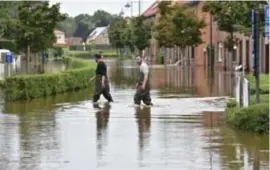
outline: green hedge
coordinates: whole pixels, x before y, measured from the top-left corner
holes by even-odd
[[[6,100],[13,101],[15,100],[30,99],[42,97],[52,95],[69,91],[73,91],[84,88],[88,87],[92,87],[93,83],[88,80],[95,75],[95,65],[87,61],[74,58],[65,58],[64,61],[70,64],[73,68],[73,69],[66,71],[58,73],[49,73],[37,75],[20,75],[8,78],[6,78],[4,84],[5,96]]]
[[[117,56],[116,52],[110,51],[106,52],[108,51],[90,51],[92,52],[88,51],[69,51],[68,50],[67,55],[73,56],[84,59],[92,59],[94,54],[98,53],[103,54],[101,55],[105,58],[118,58],[118,54]]]
[[[226,109],[226,122],[232,126],[234,128],[241,130],[253,132],[258,133],[268,133],[269,131],[269,103],[260,103],[262,104],[252,105],[246,108],[231,107]]]

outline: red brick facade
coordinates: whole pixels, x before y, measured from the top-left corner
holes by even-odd
[[[246,37],[240,34],[235,34],[240,41],[236,46],[235,53],[235,57],[232,56],[224,46],[224,42],[229,34],[225,32],[219,31],[215,22],[212,22],[212,42],[215,50],[214,53],[214,67],[218,69],[224,69],[233,70],[236,64],[241,63],[251,71],[252,71],[251,37]],[[206,52],[207,45],[210,43],[210,14],[202,11],[203,1],[198,1],[188,5],[194,9],[199,20],[200,19],[204,19],[207,25],[202,31],[202,38],[204,43],[196,47],[187,47],[185,54],[185,59],[193,63],[198,66],[204,66],[208,65],[208,58]],[[265,45],[264,42],[265,41],[262,37],[260,47],[261,51],[260,56],[260,60],[261,72],[269,72],[269,45]],[[145,56],[149,58],[150,57],[153,64],[157,62],[158,48],[158,42],[152,38],[151,43],[149,48],[145,50]],[[178,60],[176,59],[180,49],[174,48],[172,49],[165,49],[165,60],[167,63],[171,62],[173,63]],[[157,1],[147,9],[144,13],[144,15],[155,20],[159,17],[158,13],[155,7],[159,1]],[[186,3],[190,1],[173,1],[173,3]]]

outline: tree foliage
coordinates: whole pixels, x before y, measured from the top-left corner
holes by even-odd
[[[9,38],[9,36],[12,31],[12,30],[9,23],[11,22],[9,21],[15,18],[16,18],[17,14],[17,8],[19,3],[16,1],[0,1],[0,39],[3,38]]]
[[[120,19],[121,17],[120,15],[116,14],[111,14],[103,10],[97,10],[93,15],[85,14],[80,14],[74,17],[69,17],[65,20],[57,25],[57,28],[65,33],[67,37],[72,37],[72,36],[76,37],[80,37],[84,39],[85,40],[89,34],[90,33],[97,27],[102,27],[107,26]]]
[[[145,16],[139,16],[132,20],[132,21],[131,25],[130,25],[133,30],[133,39],[134,45],[139,51],[141,55],[142,50],[149,46],[151,37],[151,22],[147,22],[147,20],[143,17]]]
[[[160,17],[154,28],[155,32],[155,37],[158,41],[161,47],[172,47],[175,45],[179,47],[183,50],[186,46],[196,46],[202,43],[201,34],[201,29],[205,27],[205,23],[204,20],[198,20],[194,12],[186,6],[178,4],[173,5],[169,2],[163,1],[158,5],[158,9],[160,12]]]
[[[14,32],[16,36],[14,37],[18,50],[26,52],[28,45],[32,52],[38,52],[46,50],[48,48],[52,47],[54,43],[56,38],[54,34],[55,26],[56,28],[57,23],[64,20],[66,16],[59,12],[60,4],[55,4],[50,7],[49,2],[45,1],[23,1],[19,2],[18,11],[18,18],[9,24],[14,28]]]
[[[139,16],[128,21],[122,18],[122,19],[115,22],[111,24],[111,25],[108,32],[110,41],[112,45],[119,49],[121,48],[128,47],[133,53],[135,49],[138,49],[139,51],[140,52],[149,46],[151,37],[151,22],[147,22],[143,16]]]
[[[115,22],[111,24],[108,30],[109,40],[112,46],[113,46],[118,49],[124,48],[125,44],[127,44],[127,38],[125,38],[125,35],[128,35],[127,29],[128,27],[126,20],[122,19],[120,20]]]
[[[251,34],[251,11],[252,9],[256,10],[259,14],[260,16],[260,20],[258,23],[262,29],[263,27],[264,20],[263,11],[263,5],[267,2],[265,1],[211,1],[207,1],[204,3],[203,10],[205,12],[209,12],[213,15],[213,20],[217,23],[219,30],[224,31],[230,34],[230,35],[227,39],[228,49],[232,50],[234,44],[237,43],[237,39],[234,35],[235,32],[238,32],[243,33],[248,35]]]
[[[174,26],[172,23],[173,16],[172,14],[173,10],[170,5],[172,3],[169,1],[161,1],[158,6],[158,9],[160,13],[160,16],[157,22],[154,27],[154,35],[155,39],[157,39],[159,43],[159,46],[164,47],[173,47],[174,45],[174,36],[173,34]]]

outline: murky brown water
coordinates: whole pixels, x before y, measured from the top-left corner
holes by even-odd
[[[5,103],[1,104],[0,125],[0,170],[83,170],[104,169],[109,170],[116,169],[121,170],[129,169],[180,170],[228,169],[237,170],[247,170],[251,169],[258,170],[268,169],[269,163],[269,140],[267,135],[261,136],[236,131],[223,124],[223,111],[225,106],[226,96],[233,95],[233,77],[226,73],[218,73],[210,76],[201,68],[196,69],[168,68],[164,69],[160,68],[152,69],[152,96],[155,106],[148,108],[134,109],[132,105],[134,90],[134,76],[138,73],[132,68],[121,68],[122,63],[117,66],[112,61],[110,70],[112,87],[112,94],[115,100],[110,106],[104,103],[104,98],[101,99],[101,109],[92,107],[91,101],[92,91],[87,89],[74,93],[69,93],[43,99],[38,99],[26,102]],[[125,66],[132,65],[126,61]]]

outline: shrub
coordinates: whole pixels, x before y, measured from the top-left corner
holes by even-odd
[[[95,75],[95,68],[93,64],[84,60],[69,58],[65,58],[64,61],[74,67],[70,70],[58,73],[49,73],[37,75],[20,75],[12,77],[6,78],[4,83],[5,91],[5,99],[11,101],[25,99],[30,99],[57,94],[58,93],[62,93],[68,91],[74,91],[80,89],[85,88],[89,86],[92,87],[93,83],[88,80]]]
[[[267,103],[260,103],[262,104],[252,105],[246,108],[239,108],[235,107],[229,108],[226,109],[226,119],[227,123],[231,125],[234,128],[240,129],[241,130],[259,133],[268,133],[269,131],[269,104]]]
[[[237,103],[235,99],[230,99],[227,103],[226,107],[229,108],[233,108],[237,106]]]
[[[54,50],[57,55],[58,56],[62,56],[64,53],[64,51],[62,47],[54,47]]]

